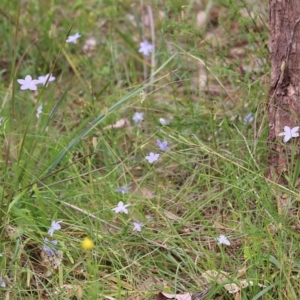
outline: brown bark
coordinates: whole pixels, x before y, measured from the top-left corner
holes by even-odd
[[[279,134],[284,131],[284,126],[288,126],[292,128],[300,125],[300,0],[269,0],[270,21],[270,43],[271,65],[271,80],[270,84],[268,112],[269,116],[269,130],[268,143],[270,151],[268,159],[269,165],[268,176],[274,178],[274,174],[282,182],[282,175],[286,170],[291,158],[291,145],[297,144],[297,149],[299,149],[300,143],[300,138],[295,138],[284,144]]]

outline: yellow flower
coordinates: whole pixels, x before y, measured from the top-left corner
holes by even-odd
[[[89,238],[87,237],[85,237],[82,242],[81,245],[83,249],[88,250],[92,249],[94,245],[93,241]]]

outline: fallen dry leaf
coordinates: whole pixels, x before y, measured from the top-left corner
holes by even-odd
[[[181,221],[184,220],[180,217],[166,210],[164,210],[164,214],[167,218],[171,220]]]
[[[161,292],[157,295],[156,300],[159,300],[171,299],[182,300],[191,300],[192,298],[191,299],[191,294],[187,293],[183,294],[170,294],[162,292]]]
[[[208,79],[206,70],[205,66],[202,65],[204,64],[199,64],[198,73],[198,82],[199,88],[200,90],[204,90],[207,86],[207,83]]]
[[[10,299],[10,294],[11,294],[9,290],[8,292],[6,292],[4,300],[10,300],[11,298]]]
[[[61,263],[63,259],[63,253],[60,251],[58,251],[58,254],[53,256],[48,256],[44,250],[43,249],[40,253],[41,260],[44,267],[44,275],[45,277],[49,277],[52,275],[53,271],[53,270],[57,270],[61,264]]]
[[[209,270],[204,273],[203,273],[201,277],[202,277],[209,283],[215,281],[216,281],[220,284],[230,281],[229,274],[225,272],[222,271],[218,272],[213,270]],[[231,294],[235,294],[239,292],[240,292],[240,290],[249,286],[253,286],[254,285],[253,281],[247,280],[234,280],[239,284],[233,283],[228,283],[223,285],[226,290]],[[260,284],[256,284],[260,287],[264,286]]]
[[[83,47],[83,51],[85,52],[88,57],[91,57],[95,50],[96,45],[97,43],[95,38],[91,37],[87,39],[86,39]]]
[[[253,281],[241,280],[239,281],[239,285],[235,284],[236,283],[225,284],[224,287],[229,293],[234,294],[240,292],[240,290],[249,286],[253,286],[254,285]],[[258,286],[261,286],[259,283]]]
[[[141,191],[141,196],[148,199],[152,199],[154,196],[152,192],[148,189],[146,188],[142,188]]]
[[[92,144],[94,148],[95,149],[96,149],[98,142],[98,141],[97,137],[93,137],[92,140]]]
[[[232,283],[230,284],[224,284],[224,288],[231,294],[235,294],[239,292],[240,290],[240,288],[236,285],[238,284]]]
[[[227,280],[229,275],[228,273],[222,271],[218,272],[214,270],[208,270],[201,275],[207,282],[208,283],[216,281],[219,283],[221,283]]]
[[[241,295],[241,294],[239,291],[235,296],[235,300],[242,300]]]
[[[5,236],[9,238],[13,237],[13,236],[18,234],[18,230],[17,228],[10,225],[6,225],[5,228]]]
[[[196,17],[196,27],[200,27],[206,25],[207,21],[207,15],[205,11],[199,11]]]
[[[67,297],[69,297],[76,293],[77,291],[80,287],[79,285],[69,284],[63,284],[62,286],[58,286],[54,288],[54,291],[53,296],[55,295],[59,295],[61,297],[60,299]],[[79,297],[78,299],[80,299]]]
[[[238,278],[243,277],[246,273],[246,269],[247,271],[246,266],[243,266],[242,268],[238,270],[237,278],[238,276]]]
[[[118,120],[115,124],[104,127],[104,129],[117,129],[119,128],[128,127],[128,126],[130,123],[128,119],[127,118],[123,118],[123,119]]]
[[[155,277],[149,277],[149,278],[144,281],[144,282],[137,286],[140,291],[145,291],[152,290],[156,288],[157,289],[161,289],[165,287],[163,286],[167,286],[167,282]],[[159,287],[161,288],[158,288]]]
[[[291,204],[291,197],[288,195],[284,193],[280,193],[277,197],[277,207],[279,215],[282,215],[287,213],[287,211]]]
[[[154,197],[153,193],[148,189],[144,187],[142,189],[137,183],[133,182],[131,185],[130,189],[132,193],[139,196],[144,198],[151,199]]]

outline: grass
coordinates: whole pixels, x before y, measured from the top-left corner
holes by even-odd
[[[0,294],[2,299],[154,299],[160,291],[172,293],[205,293],[207,299],[299,299],[299,265],[298,168],[288,170],[290,186],[282,186],[264,177],[267,166],[267,126],[265,106],[267,100],[269,65],[266,41],[268,35],[266,7],[254,1],[252,5],[239,1],[186,1],[184,8],[181,1],[155,1],[149,6],[128,1],[79,1],[72,3],[57,0],[20,2],[18,7],[11,1],[4,0],[5,4],[1,10],[3,43],[0,50],[1,134],[1,218],[0,271],[6,287],[1,287]],[[29,74],[34,78],[51,72],[57,78],[46,87],[39,87],[37,92],[21,91],[17,80]],[[145,38],[155,42],[155,50],[148,58],[138,53],[139,43]],[[57,240],[58,255],[49,257],[42,249],[45,238]],[[97,43],[95,49],[87,55],[82,48],[87,37],[94,37]],[[61,227],[51,238],[47,232],[53,220],[62,220]],[[129,205],[127,214],[117,214],[112,210],[121,201]],[[76,44],[65,44],[66,37],[77,32],[83,35]],[[151,151],[161,154],[157,163],[149,164],[145,158]],[[201,27],[194,26],[199,11],[206,11],[206,19]],[[86,236],[94,242],[92,250],[84,250],[80,245]],[[168,141],[170,150],[163,152],[156,145],[156,139]],[[144,121],[137,125],[131,120],[135,112],[144,112]],[[229,238],[230,246],[219,245],[216,240],[222,234]],[[254,122],[244,124],[244,118],[249,112],[253,112]],[[142,232],[133,231],[133,224],[136,220],[142,223]],[[130,187],[127,194],[118,193],[116,189],[122,186]],[[36,110],[42,103],[44,112],[36,119]],[[121,119],[126,124],[116,129],[111,126]],[[159,118],[170,120],[170,125],[161,126]],[[240,288],[246,281],[249,287]]]

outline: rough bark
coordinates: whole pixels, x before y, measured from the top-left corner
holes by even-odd
[[[271,80],[270,84],[268,112],[269,116],[269,131],[268,142],[270,151],[268,160],[269,164],[268,176],[274,178],[274,174],[282,183],[283,179],[283,174],[287,169],[287,167],[291,160],[291,151],[292,147],[299,149],[300,143],[300,138],[295,138],[284,144],[278,134],[284,131],[284,126],[288,126],[292,128],[300,125],[300,0],[269,0],[270,42],[271,66]],[[297,147],[293,146],[297,143]]]

